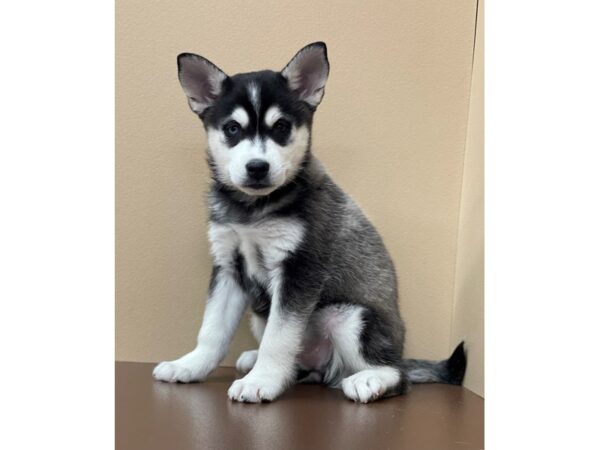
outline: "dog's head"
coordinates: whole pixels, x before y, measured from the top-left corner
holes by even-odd
[[[198,55],[185,53],[178,56],[179,78],[191,108],[202,120],[207,131],[209,158],[214,175],[221,183],[253,196],[267,195],[293,179],[300,169],[310,147],[312,116],[323,96],[329,68],[325,43],[317,42],[302,48],[280,72],[264,71],[240,74],[229,76],[208,60]]]

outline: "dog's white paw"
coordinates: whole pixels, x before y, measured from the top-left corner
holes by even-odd
[[[377,374],[372,371],[364,370],[342,380],[342,389],[346,397],[356,402],[367,403],[380,397],[385,391],[385,386],[383,381]]]
[[[251,373],[243,378],[235,381],[228,390],[228,395],[231,400],[242,402],[257,403],[264,401],[272,401],[283,392],[285,385],[272,377],[266,376],[255,376]]]
[[[190,367],[189,365],[176,361],[166,361],[158,364],[153,371],[153,377],[158,380],[173,383],[178,382],[183,383],[187,383],[199,381],[203,380],[202,371],[197,367]]]
[[[241,354],[236,363],[236,369],[241,373],[248,373],[254,366],[256,362],[258,354],[258,350],[249,350],[251,351],[246,351]]]

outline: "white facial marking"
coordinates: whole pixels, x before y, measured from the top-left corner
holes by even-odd
[[[267,195],[292,178],[298,171],[308,148],[310,134],[307,126],[297,127],[293,126],[287,145],[282,146],[270,139],[244,139],[230,149],[222,129],[208,128],[208,147],[217,168],[217,176],[222,183],[236,188],[250,195]],[[247,180],[246,164],[252,159],[260,159],[270,163],[269,178],[270,186],[264,189],[256,190],[244,187]]]
[[[235,109],[231,115],[231,119],[235,120],[236,121],[244,128],[248,127],[249,122],[249,118],[248,114],[244,108],[240,107],[239,107]]]
[[[272,127],[278,119],[282,117],[282,114],[278,106],[272,106],[266,111],[264,119],[265,123],[268,127]]]
[[[251,83],[248,87],[249,97],[250,95],[250,100],[254,108],[257,113],[258,114],[260,110],[260,91],[259,87],[255,83]]]

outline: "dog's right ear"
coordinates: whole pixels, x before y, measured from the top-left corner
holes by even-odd
[[[227,75],[215,65],[208,60],[198,55],[189,53],[182,53],[177,57],[179,79],[183,89],[188,99],[188,104],[194,112],[201,116],[209,107],[213,105],[221,91],[223,81],[227,79]]]

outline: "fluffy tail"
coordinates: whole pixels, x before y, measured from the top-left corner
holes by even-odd
[[[457,385],[461,385],[465,374],[467,363],[466,354],[464,348],[464,342],[461,342],[456,348],[449,359],[441,361],[434,361],[414,359],[406,359],[402,361],[402,366],[412,383],[443,383]]]

